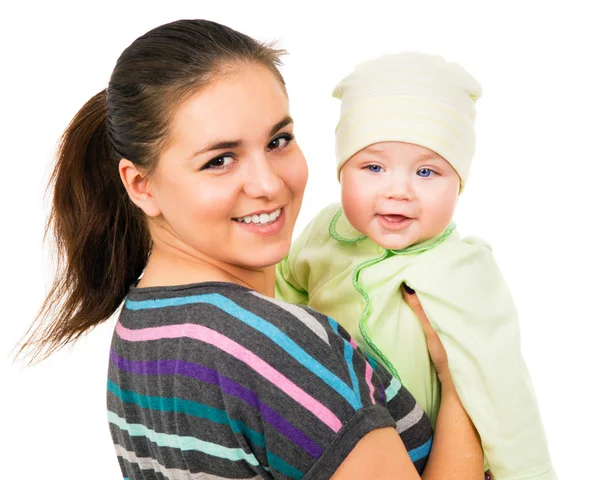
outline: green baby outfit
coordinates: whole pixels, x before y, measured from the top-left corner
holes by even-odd
[[[400,288],[404,282],[415,290],[426,313],[447,351],[450,369],[462,402],[479,433],[486,458],[497,480],[552,480],[556,478],[549,456],[546,440],[530,378],[521,354],[518,316],[506,284],[493,258],[490,245],[474,237],[461,239],[453,223],[438,237],[399,251],[385,249],[360,233],[349,223],[338,204],[333,204],[318,214],[294,243],[288,256],[277,268],[277,296],[289,302],[305,304],[337,320],[356,340],[361,349],[379,358],[413,395],[435,425],[441,397],[440,385],[430,360],[422,327],[410,308],[402,299]]]

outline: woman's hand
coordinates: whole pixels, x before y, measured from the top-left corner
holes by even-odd
[[[483,464],[483,455],[478,434],[472,423],[461,402],[449,371],[447,354],[438,335],[431,325],[414,291],[409,286],[403,285],[402,294],[404,299],[414,312],[421,323],[425,334],[430,357],[436,370],[442,386],[442,397],[435,428],[432,451],[422,479],[464,480],[480,480],[484,478]]]
[[[405,284],[403,284],[402,293],[404,300],[411,308],[421,323],[425,334],[430,357],[441,383],[445,386],[446,384],[453,385],[452,379],[449,371],[447,354],[438,335],[430,323],[414,290]]]

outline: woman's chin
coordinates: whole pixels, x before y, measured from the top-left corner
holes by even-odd
[[[284,259],[287,255],[289,251],[290,245],[272,246],[267,249],[263,249],[258,252],[250,252],[250,254],[240,262],[247,268],[255,270],[259,270],[273,267]]]
[[[286,254],[274,256],[272,255],[263,255],[259,258],[255,258],[249,259],[246,263],[247,268],[255,270],[260,270],[267,269],[271,267],[274,267],[285,258]]]

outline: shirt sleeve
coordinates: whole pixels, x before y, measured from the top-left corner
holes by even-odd
[[[534,390],[521,352],[518,316],[508,288],[492,256],[491,248],[482,241],[473,238],[463,240],[462,248],[451,255],[443,255],[411,275],[411,287],[415,289],[427,315],[447,351],[450,370],[462,402],[481,436],[485,456],[496,479],[552,480],[556,478],[551,462]]]
[[[370,401],[384,405],[395,423],[395,428],[401,439],[418,473],[423,473],[431,450],[433,435],[433,430],[429,419],[421,407],[410,392],[380,363],[372,356],[362,353],[348,333],[334,321],[330,319],[335,330],[344,341],[346,347],[352,346],[356,351],[359,367],[364,367],[366,381],[374,387],[370,395]]]
[[[331,204],[324,209],[306,226],[297,239],[293,242],[287,257],[276,266],[276,297],[291,303],[297,304],[308,305],[311,280],[312,265],[310,259],[304,258],[304,261],[299,261],[299,256],[307,247],[316,248],[328,237],[329,224],[335,213],[339,208],[339,204]]]
[[[188,418],[181,418],[176,430],[202,432],[203,440],[219,451],[220,471],[248,477],[325,479],[331,476],[362,437],[374,429],[396,426],[398,420],[414,409],[414,400],[406,390],[391,384],[391,376],[380,366],[364,357],[350,338],[334,321],[308,308],[265,297],[255,292],[249,292],[226,303],[228,315],[222,315],[216,310],[207,331],[216,331],[205,338],[217,347],[207,354],[197,354],[210,362],[211,384],[190,380],[180,384],[180,396],[205,404],[221,420],[203,423],[203,430],[186,425]],[[409,426],[404,437],[408,449],[417,448],[428,442],[426,418]],[[194,452],[188,456],[189,464],[205,462],[204,456]],[[188,350],[180,355],[190,358],[194,344],[183,342],[181,347]],[[422,457],[426,461],[427,451]]]
[[[291,250],[287,257],[276,266],[276,294],[277,298],[296,304],[308,305],[309,299],[308,293],[305,288],[299,283],[294,274],[295,268],[295,259],[301,246],[295,241]]]

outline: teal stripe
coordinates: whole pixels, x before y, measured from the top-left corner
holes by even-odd
[[[409,455],[413,463],[425,457],[430,454],[432,443],[432,437],[426,443],[408,452]]]
[[[356,398],[360,404],[359,408],[362,407],[362,403],[358,381],[354,367],[353,362],[353,358],[354,350],[351,344],[345,339],[340,336],[344,342],[344,355],[348,368],[354,392]],[[339,324],[332,319],[333,318],[328,317],[329,324],[334,329],[335,333],[339,335]]]
[[[275,455],[271,452],[267,450],[266,454],[269,465],[275,470],[281,472],[284,476],[289,477],[296,479],[300,479],[304,477],[304,473],[289,464],[279,457]]]
[[[394,377],[392,377],[392,380],[390,384],[385,391],[386,401],[386,403],[390,401],[391,399],[395,397],[401,388],[401,385],[399,381]]]
[[[133,391],[121,390],[121,388],[109,379],[107,387],[109,391],[123,402],[135,404],[143,408],[165,412],[170,412],[183,413],[188,415],[207,419],[215,423],[230,426],[233,432],[242,434],[254,444],[264,448],[266,444],[264,436],[248,427],[242,422],[238,420],[229,418],[226,411],[195,402],[174,397],[162,397],[141,395]]]
[[[141,424],[130,424],[113,412],[108,411],[108,421],[122,430],[126,431],[130,436],[140,436],[145,437],[159,446],[174,448],[184,451],[199,451],[212,456],[233,461],[238,461],[242,460],[254,466],[258,466],[259,463],[253,454],[248,454],[240,448],[229,448],[213,443],[200,440],[194,437],[182,436],[171,434],[159,433]]]
[[[126,300],[125,307],[131,310],[162,308],[198,303],[204,303],[213,305],[258,331],[266,336],[283,349],[296,360],[318,377],[339,394],[356,410],[361,406],[350,387],[334,374],[308,354],[288,336],[272,324],[239,306],[227,298],[217,294],[206,294],[172,298],[138,301]]]
[[[375,358],[367,354],[365,354],[366,357],[374,372],[376,372],[379,367],[379,365]]]

